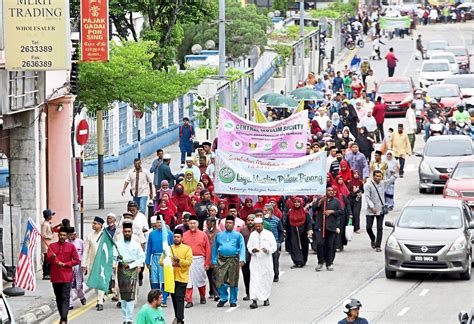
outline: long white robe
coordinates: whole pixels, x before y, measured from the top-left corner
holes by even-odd
[[[250,236],[247,245],[248,250],[252,255],[250,263],[250,298],[254,300],[266,301],[270,296],[274,276],[272,254],[277,250],[277,244],[273,234],[264,228],[261,233],[253,231]],[[254,253],[250,252],[255,248],[259,249],[259,252]],[[260,251],[264,248],[267,249],[267,253]]]

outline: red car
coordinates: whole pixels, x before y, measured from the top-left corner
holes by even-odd
[[[413,95],[415,86],[411,77],[400,76],[402,77],[393,77],[385,78],[379,85],[377,91],[377,96],[381,96],[383,101],[386,105],[385,114],[387,116],[405,116],[406,111],[410,105],[410,104],[413,99]]]
[[[427,94],[430,98],[434,98],[439,99],[441,103],[444,107],[446,116],[451,116],[455,109],[457,104],[461,102],[463,96],[458,85],[452,84],[436,84],[428,87]]]
[[[445,185],[443,192],[443,197],[449,199],[464,200],[473,210],[474,208],[474,155],[464,157],[460,160],[450,175],[449,179]]]

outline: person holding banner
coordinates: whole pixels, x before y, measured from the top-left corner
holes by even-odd
[[[176,324],[184,323],[184,308],[186,287],[189,280],[189,272],[193,257],[191,248],[187,245],[182,243],[183,233],[181,229],[175,228],[173,237],[174,243],[170,248],[172,264],[174,272],[174,293],[171,293],[176,322]],[[160,264],[163,267],[165,255],[161,255]]]
[[[325,264],[328,271],[334,271],[333,264],[335,256],[335,250],[336,236],[340,233],[341,221],[340,221],[344,214],[344,212],[338,199],[334,197],[335,192],[331,184],[328,184],[326,191],[326,195],[317,200],[312,206],[314,213],[314,230],[316,239],[318,264],[315,270],[320,272]]]
[[[141,272],[143,264],[145,261],[145,255],[140,244],[132,240],[133,230],[133,224],[127,222],[123,224],[123,231],[122,229],[123,239],[116,242],[116,249],[114,249],[114,257],[118,260],[117,271],[117,278],[120,292],[121,306],[125,324],[133,324],[133,312],[135,303],[135,299],[137,295],[137,289],[138,273]]]
[[[47,253],[47,259],[51,266],[51,281],[56,299],[56,303],[60,318],[59,324],[66,324],[68,316],[71,287],[71,283],[73,280],[73,267],[80,264],[80,260],[76,248],[73,244],[66,241],[68,233],[68,229],[64,227],[60,227],[58,235],[58,242],[52,243],[49,245]]]

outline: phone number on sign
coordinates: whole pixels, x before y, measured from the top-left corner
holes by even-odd
[[[22,68],[39,67],[52,67],[53,63],[52,61],[21,61],[21,66]]]
[[[20,52],[33,52],[31,53],[39,52],[37,53],[46,52],[52,52],[53,50],[53,46],[42,46],[33,45],[29,46],[20,46]]]

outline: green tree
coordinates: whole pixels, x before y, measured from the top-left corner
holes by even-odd
[[[289,7],[289,1],[294,2],[290,0],[273,0],[272,7],[273,10],[277,10],[280,11],[281,15],[281,16],[285,17]]]

